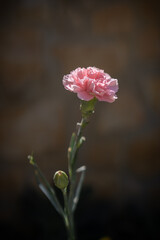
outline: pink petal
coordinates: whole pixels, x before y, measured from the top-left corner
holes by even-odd
[[[81,100],[89,101],[89,100],[93,99],[94,96],[87,93],[88,92],[82,91],[80,92],[78,92],[77,95]]]
[[[110,83],[109,84],[108,88],[116,93],[118,90],[118,80],[116,79],[111,79]]]

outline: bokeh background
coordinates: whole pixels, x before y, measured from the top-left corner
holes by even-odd
[[[16,1],[1,1],[0,14],[0,176],[0,211],[1,233],[7,239],[13,238],[26,239],[66,239],[64,227],[61,219],[37,187],[32,167],[28,164],[27,155],[33,152],[39,165],[51,183],[54,172],[60,169],[67,171],[67,159],[66,155],[70,137],[75,128],[76,122],[80,120],[79,101],[75,94],[65,91],[62,85],[62,79],[63,75],[78,67],[94,66],[103,69],[113,77],[119,80],[118,100],[112,104],[99,102],[96,106],[96,111],[84,134],[87,140],[80,152],[78,166],[85,164],[87,169],[84,187],[76,215],[78,239],[97,240],[105,236],[113,240],[119,240],[160,239],[160,138],[160,70],[159,66],[160,54],[160,39],[159,6],[158,1],[83,0],[79,1],[63,0],[18,0]]]

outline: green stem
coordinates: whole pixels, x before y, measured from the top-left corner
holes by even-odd
[[[74,200],[76,185],[76,161],[78,150],[81,145],[82,130],[85,128],[89,121],[91,115],[94,111],[95,101],[96,103],[96,98],[95,98],[89,102],[82,101],[81,103],[81,107],[82,117],[81,123],[77,124],[78,128],[77,133],[72,135],[70,146],[68,150],[68,166],[70,182],[70,187],[69,196],[67,197],[66,189],[65,191],[63,191],[65,207],[65,221],[66,227],[68,232],[69,240],[75,240],[74,225],[74,211],[75,209],[74,204]]]
[[[65,215],[65,223],[69,238],[68,240],[75,240],[75,236],[74,221],[74,212],[72,211],[74,192],[75,194],[76,180],[76,166],[75,166],[78,148],[78,144],[81,137],[83,126],[84,128],[84,121],[85,121],[82,117],[82,120],[80,124],[79,123],[78,128],[73,146],[70,156],[68,160],[68,164],[70,179],[70,188],[69,197],[67,197],[67,193],[66,189],[64,189],[63,193],[64,199],[65,210],[64,208]]]
[[[75,163],[76,165],[76,160],[78,148],[78,146],[77,146],[80,139],[82,133],[82,129],[84,128],[86,122],[84,117],[83,119],[82,117],[81,123],[79,123],[77,132],[76,137],[72,151],[71,158],[72,159],[69,159],[70,178],[70,185],[69,202],[69,208],[72,209],[73,199],[74,194],[75,190],[76,182],[76,168]]]
[[[69,208],[68,203],[67,190],[66,188],[61,192],[63,192],[64,200],[64,220],[67,231],[68,236],[68,240],[75,240],[75,234],[74,227],[73,214]]]

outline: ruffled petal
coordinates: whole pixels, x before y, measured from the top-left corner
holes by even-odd
[[[87,93],[88,92],[82,91],[77,93],[78,98],[80,98],[82,100],[88,101],[92,99],[93,99],[94,96]]]

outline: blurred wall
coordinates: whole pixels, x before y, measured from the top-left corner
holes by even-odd
[[[15,207],[16,200],[28,186],[33,186],[38,190],[35,181],[32,167],[28,165],[27,155],[33,152],[39,165],[51,182],[54,171],[60,169],[67,170],[67,160],[66,153],[71,133],[74,131],[76,122],[80,120],[79,101],[75,94],[66,91],[61,84],[63,75],[78,67],[94,66],[103,69],[113,77],[119,80],[118,100],[114,104],[104,103],[97,103],[96,111],[84,134],[87,140],[80,152],[78,166],[85,164],[87,168],[85,184],[91,186],[97,197],[122,202],[131,199],[146,203],[156,208],[160,199],[159,191],[160,165],[160,108],[159,104],[160,74],[159,62],[160,54],[160,33],[158,1],[104,1],[89,0],[79,1],[23,0],[21,1],[8,1],[2,4],[0,22],[0,117],[0,170],[1,218],[7,219],[16,212]]]

